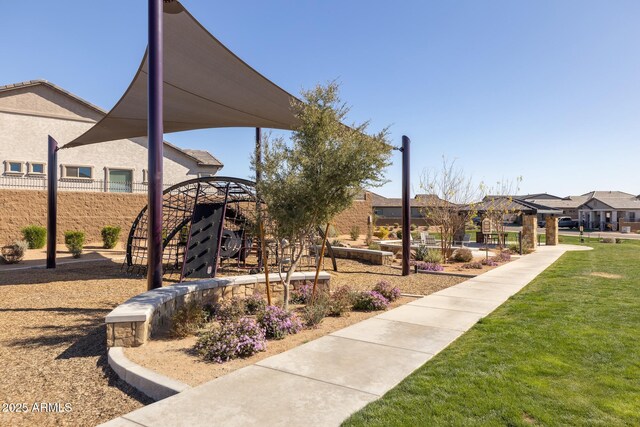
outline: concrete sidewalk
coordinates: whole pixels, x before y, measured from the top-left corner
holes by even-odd
[[[422,298],[331,334],[145,407],[108,422],[102,426],[210,426],[337,426],[351,414],[382,395],[472,327],[477,321],[491,312],[520,290],[568,250],[587,250],[591,248],[570,245],[540,246],[536,252],[490,271],[480,276]]]

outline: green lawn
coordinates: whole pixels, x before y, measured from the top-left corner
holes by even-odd
[[[568,253],[519,293],[379,400],[369,405],[346,421],[347,426],[447,426],[492,425],[501,426],[560,425],[595,425],[599,426],[640,425],[640,242],[627,242],[620,244],[590,243],[594,251]],[[575,243],[579,239],[563,237],[565,243]]]

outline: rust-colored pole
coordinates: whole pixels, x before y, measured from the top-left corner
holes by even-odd
[[[316,294],[317,290],[317,285],[319,278],[319,274],[321,266],[323,261],[324,255],[326,248],[327,239],[330,225],[331,224],[327,223],[323,239],[318,261],[316,268],[315,276],[312,291],[312,296],[311,301],[315,301]]]
[[[269,306],[272,305],[271,294],[269,279],[268,257],[266,248],[265,237],[263,222],[261,220],[260,225],[260,231],[261,247],[263,263],[265,275],[265,282],[267,299],[267,303]]]

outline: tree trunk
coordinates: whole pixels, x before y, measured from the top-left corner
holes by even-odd
[[[330,225],[331,224],[327,223],[323,239],[316,269],[314,281],[312,291],[312,296],[311,301],[314,302],[316,297],[317,287],[319,276],[320,269],[322,264],[326,247],[327,238],[329,230]]]

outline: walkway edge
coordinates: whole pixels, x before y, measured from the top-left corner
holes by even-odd
[[[122,347],[111,347],[108,352],[108,364],[118,376],[121,379],[150,398],[156,401],[169,397],[191,388],[189,385],[165,376],[136,364],[126,357]]]

